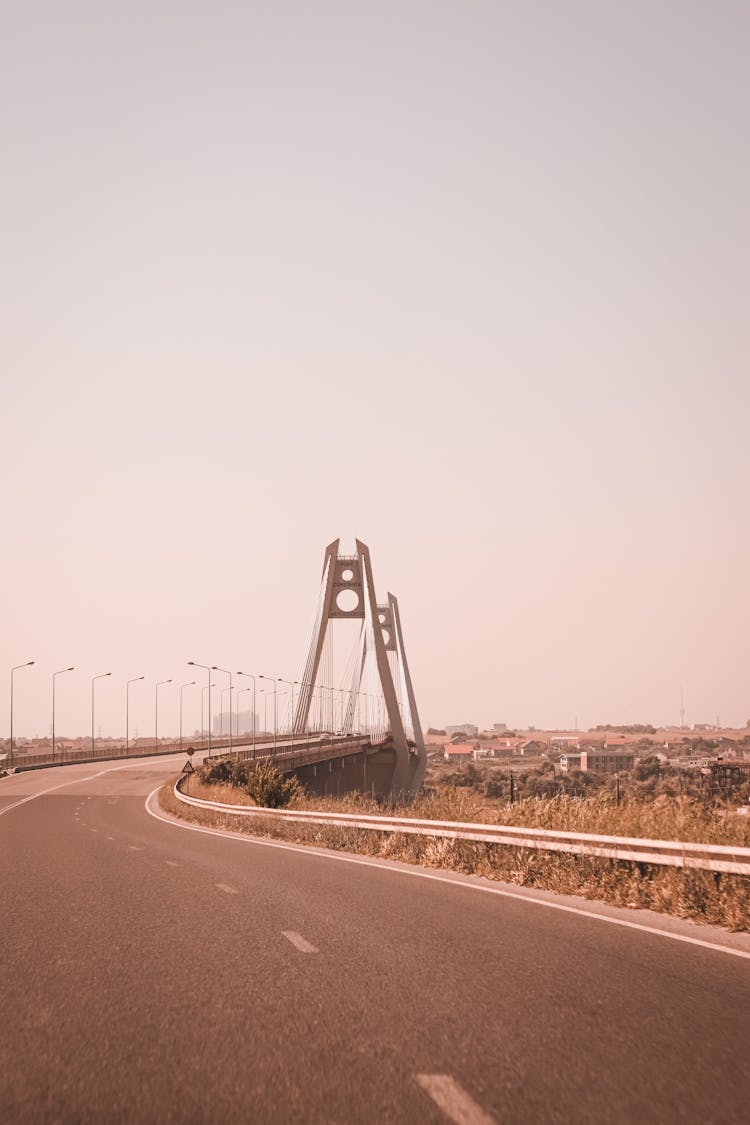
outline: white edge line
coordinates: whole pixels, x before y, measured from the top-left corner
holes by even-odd
[[[150,805],[152,800],[164,786],[160,785],[149,794],[145,802],[146,811],[154,818],[178,828],[212,835],[242,843],[291,851],[336,861],[352,863],[397,873],[403,875],[435,881],[537,905],[670,939],[750,960],[750,952],[626,920],[498,888],[463,881],[425,871],[393,866],[387,861],[374,861],[298,844],[284,843],[248,836],[242,836],[221,830],[191,824],[154,812]]]

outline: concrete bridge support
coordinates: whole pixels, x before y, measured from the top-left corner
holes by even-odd
[[[344,753],[339,757],[290,769],[289,772],[296,776],[309,794],[320,796],[340,796],[353,792],[369,794],[378,799],[394,799],[410,793],[420,764],[416,752],[409,755],[408,770],[405,785],[398,790],[394,784],[395,778],[399,775],[397,750],[392,744],[386,744],[375,752],[362,750]]]

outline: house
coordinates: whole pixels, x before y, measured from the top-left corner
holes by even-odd
[[[477,737],[478,733],[478,728],[475,724],[468,723],[456,725],[447,725],[445,729],[446,733],[449,737],[458,734],[464,734],[470,737]]]
[[[616,773],[629,771],[633,768],[635,761],[635,755],[633,750],[623,749],[618,750],[584,751],[580,755],[580,769],[584,772],[588,771],[596,773]]]
[[[580,737],[577,735],[555,735],[550,737],[549,742],[551,747],[570,749],[577,751],[580,747]]]
[[[541,755],[545,749],[545,744],[539,740],[531,739],[527,739],[522,742],[517,751],[523,756],[535,757]]]
[[[464,743],[458,744],[449,744],[445,746],[444,755],[445,760],[451,762],[461,764],[472,760],[474,755],[474,747],[468,745]]]
[[[565,774],[572,770],[580,770],[582,754],[579,752],[568,752],[560,757],[560,769],[561,773]]]

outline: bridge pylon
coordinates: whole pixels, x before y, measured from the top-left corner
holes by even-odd
[[[339,555],[339,539],[326,547],[316,618],[293,721],[295,735],[306,731],[328,626],[334,620],[360,620],[361,624],[358,654],[349,691],[349,700],[344,727],[352,729],[355,709],[366,669],[375,674],[383,697],[395,758],[391,793],[416,792],[422,785],[426,768],[426,752],[404,646],[403,634],[397,599],[389,593],[387,602],[379,605],[376,598],[369,548],[356,539],[356,554]],[[388,653],[393,653],[394,672],[397,678],[395,682]]]

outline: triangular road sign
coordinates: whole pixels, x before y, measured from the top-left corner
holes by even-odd
[[[189,775],[195,773],[195,770],[189,758],[183,767],[181,773]]]

